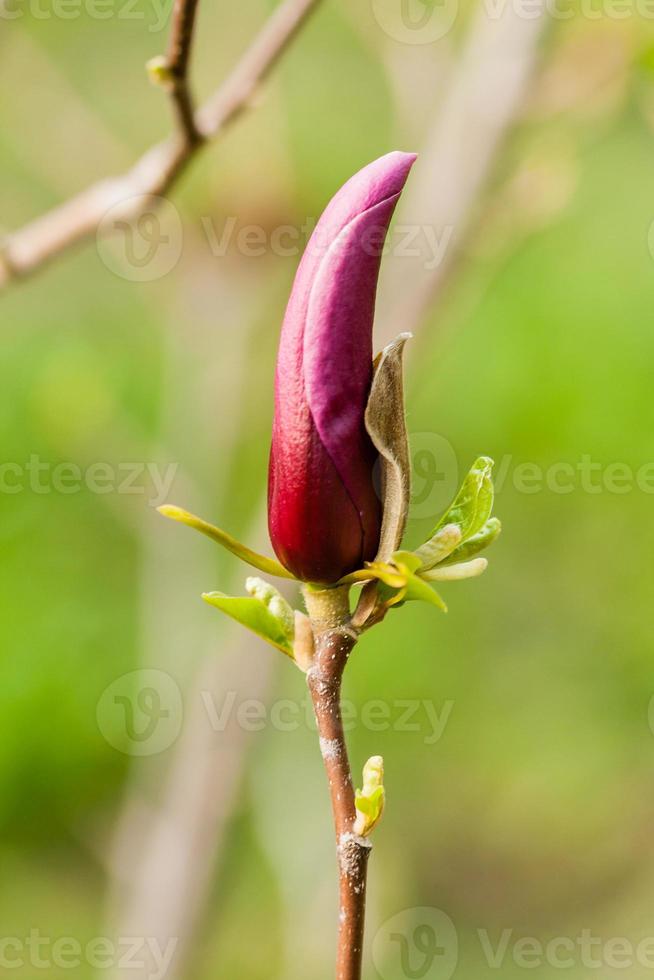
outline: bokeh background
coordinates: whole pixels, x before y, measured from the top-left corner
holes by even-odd
[[[204,539],[159,518],[153,505],[175,501],[265,548],[263,513],[275,349],[299,249],[273,238],[279,228],[302,229],[353,171],[393,147],[422,151],[407,219],[424,251],[392,249],[381,272],[380,341],[411,325],[407,393],[416,473],[408,543],[419,544],[476,454],[497,460],[497,512],[505,527],[482,579],[442,587],[450,612],[407,606],[363,640],[346,676],[354,767],[374,753],[385,756],[389,802],[371,868],[366,978],[592,977],[647,977],[654,968],[654,930],[654,736],[651,729],[654,452],[652,440],[654,26],[645,3],[563,3],[536,27],[514,16],[505,32],[493,4],[422,6],[325,0],[245,116],[195,162],[161,218],[174,255],[144,270],[125,259],[127,236],[77,250],[2,295],[0,565],[0,772],[2,973],[17,978],[172,977],[187,980],[323,980],[331,976],[335,925],[335,872],[327,797],[301,675],[275,652],[233,630],[198,597],[205,590],[241,591],[244,570]],[[169,10],[141,1],[104,8],[13,2],[0,18],[0,231],[9,232],[98,178],[121,170],[170,129],[169,105],[144,75],[144,62],[165,48]],[[201,4],[192,80],[198,95],[211,93],[266,18],[270,4]],[[125,937],[177,941],[170,969],[128,968]],[[516,100],[494,145],[486,133],[497,93],[515,87]],[[122,941],[122,959],[103,946],[101,965],[54,942]],[[440,215],[434,231],[444,250],[435,266],[424,259],[425,225]],[[39,966],[28,937],[46,937]],[[102,489],[87,476],[102,463]],[[511,67],[525,63],[524,79],[517,85]],[[484,177],[471,187],[468,166]]]

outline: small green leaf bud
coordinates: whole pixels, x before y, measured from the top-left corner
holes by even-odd
[[[370,834],[381,818],[385,804],[385,791],[383,783],[384,769],[382,756],[373,756],[366,763],[363,770],[363,788],[356,791],[355,804],[357,815],[353,830],[358,836],[365,837]]]

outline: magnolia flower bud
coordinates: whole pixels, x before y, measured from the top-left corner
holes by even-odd
[[[298,269],[282,327],[276,375],[275,412],[269,472],[269,528],[273,547],[282,564],[301,580],[330,584],[376,557],[382,516],[379,495],[372,478],[378,455],[366,430],[364,416],[372,379],[372,332],[377,281],[385,236],[396,204],[416,156],[412,154],[392,152],[369,165],[349,180],[333,198],[317,224]]]

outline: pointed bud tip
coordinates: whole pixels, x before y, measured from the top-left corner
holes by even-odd
[[[402,332],[392,341],[382,349],[381,356],[388,356],[399,348],[403,348],[404,344],[410,340],[412,340],[414,336],[412,332]]]
[[[386,154],[364,167],[360,173],[365,174],[368,179],[381,178],[379,185],[380,194],[387,198],[400,194],[405,184],[411,169],[417,158],[417,154],[396,150]]]
[[[394,150],[380,157],[378,162],[383,161],[393,166],[398,172],[402,171],[407,174],[417,159],[418,154],[414,152],[410,152],[399,150]]]

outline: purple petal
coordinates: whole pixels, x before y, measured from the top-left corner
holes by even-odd
[[[277,365],[275,408],[269,484],[269,520],[272,542],[279,557],[296,575],[316,581],[333,581],[374,556],[379,540],[380,504],[372,478],[377,455],[365,429],[364,414],[372,377],[372,331],[377,281],[384,239],[395,205],[416,156],[395,151],[370,164],[349,180],[328,205],[311,238],[297,272],[284,321]]]

